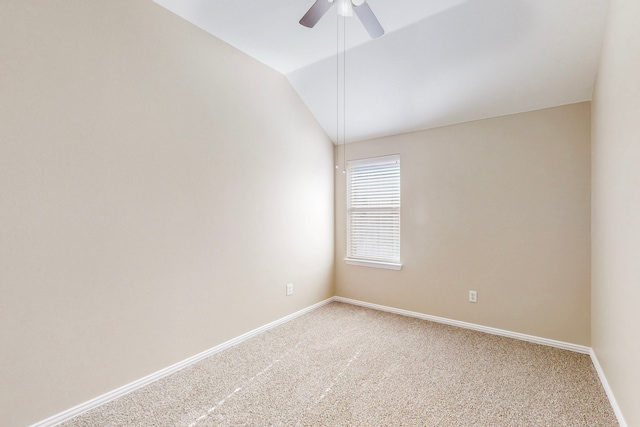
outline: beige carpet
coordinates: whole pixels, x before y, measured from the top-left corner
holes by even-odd
[[[588,356],[567,351],[339,303],[332,303],[203,360],[199,363],[73,419],[64,426],[357,426],[618,426],[616,419]]]

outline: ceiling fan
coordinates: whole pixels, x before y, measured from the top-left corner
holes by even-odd
[[[309,28],[313,28],[317,23],[336,2],[338,5],[338,14],[342,16],[353,16],[354,11],[371,37],[375,39],[383,35],[384,30],[377,18],[365,0],[316,0],[310,9],[300,20],[300,24]]]

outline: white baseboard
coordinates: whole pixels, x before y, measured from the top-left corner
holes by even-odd
[[[342,297],[334,296],[332,300],[336,301],[365,307],[378,310],[445,324],[507,337],[526,341],[590,355],[592,361],[620,426],[621,427],[628,427],[609,384],[593,349],[589,347],[533,336],[490,327],[434,316],[424,314],[366,302]]]
[[[330,298],[258,328],[189,358],[114,390],[39,422],[30,427],[51,427],[56,425],[122,396],[134,391],[197,362],[216,353],[233,346],[254,336],[316,309],[331,302],[334,298]]]
[[[361,301],[337,296],[332,299],[336,301],[361,306],[378,310],[421,319],[463,328],[516,339],[549,346],[572,351],[584,354],[590,354],[590,347],[544,338],[529,335],[460,321],[405,310]]]
[[[601,383],[606,393],[611,405],[614,412],[617,418],[620,427],[627,427],[627,424],[619,407],[616,400],[612,390],[609,385],[603,370],[593,349],[591,349],[590,354],[593,363],[599,377]]]
[[[333,301],[351,304],[402,315],[488,333],[526,341],[590,355],[596,370],[621,427],[627,427],[626,423],[596,356],[592,349],[588,347],[494,328],[395,308],[366,302],[342,297],[335,296],[265,325],[189,358],[93,399],[39,422],[29,427],[52,427],[99,406],[145,386],[151,383],[176,372],[218,352],[233,346],[254,336],[316,309]]]

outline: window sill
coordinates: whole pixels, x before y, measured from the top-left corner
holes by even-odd
[[[360,266],[378,268],[396,270],[401,270],[402,266],[402,263],[383,262],[379,261],[361,260],[357,259],[345,258],[344,260],[346,264]]]

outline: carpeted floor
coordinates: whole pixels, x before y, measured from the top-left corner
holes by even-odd
[[[66,422],[63,426],[300,426],[616,426],[616,420],[589,356],[511,339],[334,302],[208,358],[181,371]]]

